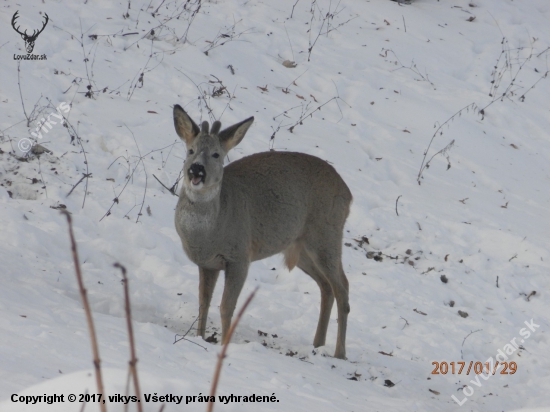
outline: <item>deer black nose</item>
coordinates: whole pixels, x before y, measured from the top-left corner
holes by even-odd
[[[193,185],[197,186],[198,185],[205,182],[206,174],[206,172],[204,166],[200,164],[196,163],[193,163],[188,170],[189,179]]]
[[[190,176],[199,177],[204,177],[206,173],[203,165],[196,163],[195,163],[191,165],[188,171],[188,172]]]

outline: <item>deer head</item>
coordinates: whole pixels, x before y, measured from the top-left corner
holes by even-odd
[[[44,13],[45,17],[45,22],[44,20],[43,27],[39,30],[34,30],[32,35],[28,35],[26,29],[24,33],[19,30],[20,25],[16,27],[16,20],[19,16],[18,15],[18,11],[16,11],[12,19],[12,26],[17,33],[19,33],[25,42],[26,51],[29,55],[33,51],[35,42],[39,34],[43,31],[47,24],[49,20],[48,14]]]

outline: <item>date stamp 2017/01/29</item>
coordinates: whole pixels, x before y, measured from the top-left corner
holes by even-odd
[[[469,362],[460,361],[456,362],[439,362],[435,361],[431,364],[435,366],[431,373],[432,374],[442,374],[444,375],[448,373],[453,374],[464,374],[468,375],[472,372],[477,375],[483,374],[483,373],[495,375],[498,371],[500,366],[500,375],[511,375],[515,374],[517,370],[517,366],[516,362],[502,362],[496,361],[493,366],[489,361],[484,363],[471,361]]]

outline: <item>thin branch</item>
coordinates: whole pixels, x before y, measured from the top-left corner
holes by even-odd
[[[215,396],[217,389],[218,384],[222,366],[224,358],[232,336],[235,329],[246,309],[252,300],[259,287],[256,287],[252,293],[249,296],[238,313],[231,325],[224,343],[222,349],[221,353],[218,355],[218,359],[211,388],[209,400],[210,399]],[[209,401],[207,408],[207,412],[213,412],[214,403]]]
[[[86,170],[85,177],[86,180],[85,185],[84,195],[83,199],[82,208],[84,208],[88,190],[89,177],[93,174],[89,172],[89,164],[85,149],[82,140],[78,134],[77,130],[74,127],[69,121],[67,117],[58,111],[59,115],[63,116],[64,126],[66,127],[70,137],[71,137],[71,144],[75,139],[81,148],[84,158],[84,162]],[[54,109],[55,107],[49,98],[45,97],[50,104]],[[67,113],[69,114],[72,112],[70,111]]]
[[[331,27],[331,23],[334,19],[337,16],[346,8],[344,7],[339,8],[341,0],[339,0],[331,12],[332,4],[332,0],[329,1],[328,11],[325,14],[318,5],[316,0],[312,0],[310,8],[311,17],[308,30],[309,34],[308,61],[310,61],[312,52],[317,42],[322,35],[327,35],[331,32],[348,23],[359,16],[357,15],[335,26]],[[318,10],[319,14],[322,18],[319,30],[314,40],[312,40],[313,25],[316,9]],[[326,23],[326,29],[324,32],[323,30]]]
[[[175,344],[183,340],[187,341],[196,345],[202,348],[206,351],[209,351],[206,347],[201,345],[186,338],[186,337],[189,333],[195,324],[198,320],[198,316],[197,316],[188,329],[184,334],[185,335],[180,335],[176,334],[174,340],[173,344]]]
[[[221,114],[220,115],[220,120],[223,116],[223,115],[227,109],[228,108],[232,110],[233,110],[230,105],[232,101],[235,97],[235,92],[237,88],[237,84],[234,88],[232,96],[227,90],[228,96],[229,94],[229,99]]]
[[[189,333],[192,329],[195,324],[198,320],[198,316],[197,316],[188,329],[184,334],[184,335],[176,335],[175,339],[174,344],[184,339]]]
[[[420,186],[424,170],[429,167],[431,160],[436,156],[440,154],[445,154],[454,142],[454,140],[444,148],[436,153],[428,160],[426,160],[430,148],[436,136],[443,135],[442,128],[466,110],[467,112],[471,109],[481,116],[481,120],[484,120],[486,109],[498,101],[502,101],[506,98],[510,100],[516,95],[518,90],[524,88],[516,84],[520,74],[527,64],[534,57],[533,46],[532,44],[529,53],[526,57],[522,57],[521,53],[524,49],[522,46],[511,50],[507,38],[503,36],[501,41],[502,49],[493,68],[491,75],[492,77],[489,95],[491,99],[484,107],[480,108],[474,103],[469,104],[455,113],[442,124],[437,129],[433,135],[425,152],[417,177],[417,181]],[[518,98],[520,102],[524,101],[527,94],[543,79],[547,78],[550,72],[547,66],[547,70]],[[503,92],[497,92],[507,74],[509,74],[510,78]],[[450,161],[447,155],[448,169],[450,168]],[[381,57],[386,57],[388,51],[394,53],[390,50],[385,50],[386,54]],[[512,52],[516,53],[512,57]]]
[[[93,80],[90,78],[90,74],[88,66],[88,63],[89,59],[86,53],[84,45],[84,33],[82,27],[82,22],[79,18],[81,35],[80,38],[81,39],[80,43],[82,50],[83,55],[83,59],[85,66],[88,83],[87,88],[88,91],[84,95],[89,98],[93,98],[92,84]],[[87,33],[91,28],[87,30]]]
[[[390,71],[392,72],[404,69],[410,70],[418,76],[419,76],[421,81],[425,81],[429,83],[434,89],[436,89],[434,84],[429,78],[428,74],[423,75],[417,67],[416,63],[412,59],[410,66],[406,66],[402,64],[398,56],[393,50],[389,49],[382,49],[383,54],[379,55],[383,57],[387,57],[388,52],[392,53],[400,67],[399,67]]]
[[[467,338],[471,335],[475,333],[483,330],[484,329],[479,329],[474,331],[473,331],[468,334],[464,339],[462,343],[461,350],[461,358],[463,361],[463,350],[464,344]]]
[[[41,166],[40,157],[41,156],[37,155],[37,160],[39,168],[38,168],[41,179],[44,186],[43,187],[45,191],[46,197],[47,198],[48,198],[47,187],[46,182],[43,176]]]
[[[130,351],[129,371],[132,375],[135,393],[138,399],[137,406],[138,412],[142,412],[141,394],[137,369],[137,364],[138,360],[136,357],[135,343],[132,324],[130,300],[127,274],[126,269],[124,266],[117,262],[113,266],[120,269],[122,274],[125,300],[125,308],[128,332],[129,337]]]
[[[73,233],[72,220],[70,213],[62,209],[61,213],[65,215],[67,219],[69,228],[69,233],[72,253],[75,270],[81,297],[85,312],[89,331],[92,349],[94,366],[96,374],[96,380],[98,393],[103,395],[104,400],[105,398],[102,376],[101,372],[99,352],[95,329],[91,311],[87,296],[87,292],[84,286],[75,238]],[[99,403],[101,412],[107,412],[105,403]]]
[[[525,98],[525,95],[530,91],[535,88],[535,87],[539,82],[547,77],[549,73],[548,69],[529,89],[520,96],[520,98],[519,98],[521,102],[524,102]]]
[[[290,46],[293,59],[294,63],[295,62],[295,58],[291,41],[287,30],[286,25],[284,25],[286,36],[287,34],[287,38]]]
[[[162,29],[166,28],[166,24],[172,20],[177,20],[185,13],[189,11],[186,9],[188,1],[184,3],[182,12],[177,13],[177,12],[172,15],[162,22],[159,21],[159,24],[152,28],[147,30],[141,37],[123,49],[125,51],[129,49],[134,45],[138,43],[145,38],[151,37],[155,35],[155,33],[161,33]],[[156,18],[156,11],[154,16],[152,16]],[[198,0],[199,4],[202,0]],[[192,20],[191,21],[189,24],[191,24]],[[183,39],[178,39],[181,40]]]
[[[87,402],[83,402],[81,407],[80,412],[84,412],[85,410],[85,408],[87,404]],[[88,394],[88,390],[87,388],[84,395],[86,396]]]
[[[194,82],[194,80],[185,73],[179,69],[177,67],[176,70],[180,72],[182,74],[190,81],[191,81],[198,91],[199,93],[199,101],[203,102],[208,112],[209,117],[212,122],[216,120],[218,120],[215,116],[212,109],[209,105],[204,96],[205,92],[200,88],[198,84]],[[202,117],[202,107],[199,103],[201,114],[201,119]]]
[[[145,175],[145,187],[141,204],[140,209],[137,216],[136,223],[138,222],[141,215],[142,215],[142,211],[144,206],[146,194],[147,190],[148,178],[145,166],[145,162],[143,162],[143,158],[141,154],[140,150],[135,137],[133,133],[128,127],[125,123],[124,125],[130,132],[131,133],[135,143],[138,153],[140,157]]]
[[[144,78],[145,74],[151,72],[155,69],[160,65],[161,65],[164,59],[164,52],[153,52],[154,41],[155,40],[151,39],[150,44],[150,53],[146,62],[146,63],[142,69],[140,68],[130,83],[127,95],[127,100],[130,101],[137,87],[138,88],[144,88]],[[161,60],[155,59],[157,63],[154,67],[149,68],[149,63],[157,54],[161,54]],[[138,83],[141,85],[138,87]]]
[[[177,197],[179,197],[180,196],[176,193],[175,192],[175,184],[171,187],[173,188],[169,188],[166,186],[153,174],[153,177],[167,190],[173,195]]]
[[[197,0],[199,1],[194,4],[197,6],[190,14],[187,27],[184,33],[179,39],[179,40],[184,42],[185,44],[188,40],[188,36],[190,28],[196,16],[199,12],[202,6],[202,0]]]
[[[18,75],[18,84],[19,92],[21,100],[23,111],[27,120],[27,127],[30,127],[31,120],[30,119],[26,112],[21,89],[20,80],[20,61],[18,61],[17,71]]]
[[[395,208],[396,212],[396,215],[399,216],[398,211],[398,201],[401,196],[402,198],[402,195],[399,195],[396,200],[396,204]]]
[[[284,93],[285,93],[289,92],[289,88],[292,84],[296,85],[296,83],[295,82],[306,73],[310,70],[308,69],[306,69],[303,73],[298,76],[292,81],[288,84],[288,86],[282,89]]]
[[[210,51],[216,48],[224,45],[232,41],[243,41],[238,38],[243,35],[252,30],[253,29],[246,29],[237,34],[235,31],[236,25],[240,23],[242,19],[233,23],[233,25],[226,30],[224,30],[228,33],[223,33],[219,30],[213,41],[206,41],[210,45],[202,52],[208,56]]]
[[[109,216],[114,205],[119,203],[119,199],[122,194],[132,179],[136,170],[141,162],[143,162],[146,157],[152,153],[159,151],[161,151],[172,145],[168,145],[159,149],[155,149],[150,151],[144,155],[139,157],[138,161],[136,163],[131,172],[128,170],[130,174],[126,177],[126,181],[122,188],[116,196],[116,193],[111,205],[107,211],[100,220],[101,222],[105,217]],[[120,157],[124,158],[128,161],[124,156],[120,156],[113,161],[109,167]],[[147,184],[147,173],[146,175],[146,186]],[[145,192],[144,195],[145,197]],[[139,219],[139,214],[138,217]]]
[[[296,6],[300,0],[296,0],[295,4],[293,5],[290,17],[291,19],[293,16],[294,10]]]
[[[341,99],[339,95],[337,95],[328,100],[314,109],[309,111],[307,111],[300,117],[298,121],[297,121],[290,127],[288,129],[292,134],[294,129],[297,125],[302,125],[303,121],[308,117],[312,117],[312,116],[315,112],[319,111],[326,105],[335,100],[337,101],[340,100],[347,104],[344,100]],[[341,115],[342,113],[340,109]]]
[[[73,186],[66,196],[67,197],[69,197],[76,187],[86,178],[92,177],[91,174],[92,173],[88,174],[83,173],[83,175],[75,185],[73,185]]]
[[[468,111],[477,107],[475,103],[471,103],[456,112],[437,128],[432,137],[424,153],[423,160],[417,176],[417,181],[420,186],[420,180],[422,176],[424,169],[428,167],[429,161],[426,161],[427,156],[433,142],[435,138],[440,132],[443,127],[456,118],[454,117],[460,116],[464,110]],[[429,160],[433,159],[433,155]]]

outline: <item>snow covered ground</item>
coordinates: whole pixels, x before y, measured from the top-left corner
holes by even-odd
[[[75,278],[65,217],[58,210],[70,210],[97,331],[107,395],[125,394],[129,354],[120,272],[112,266],[116,261],[128,268],[142,392],[144,411],[157,412],[162,403],[152,401],[154,394],[183,396],[183,403],[169,402],[163,411],[206,410],[199,396],[208,395],[219,348],[191,335],[174,345],[174,339],[189,329],[198,313],[198,276],[196,267],[185,257],[172,222],[176,199],[155,177],[170,188],[178,178],[186,151],[173,129],[172,106],[180,103],[196,121],[220,119],[225,127],[253,115],[256,120],[245,139],[229,156],[228,162],[268,149],[299,151],[318,156],[334,164],[355,197],[346,228],[343,262],[351,287],[346,360],[333,359],[337,310],[333,310],[326,348],[312,348],[319,307],[317,284],[298,270],[288,273],[279,255],[253,264],[238,307],[257,285],[260,289],[240,323],[223,368],[218,396],[276,396],[275,403],[215,402],[217,411],[472,411],[549,410],[550,404],[550,235],[550,80],[545,78],[550,54],[550,3],[546,0],[417,0],[405,7],[389,0],[167,1],[162,0],[5,2],[1,3],[0,26],[0,284],[0,411],[80,411],[83,404],[67,402],[68,394],[96,393],[87,327]],[[47,12],[50,21],[36,40],[33,53],[47,56],[47,60],[14,60],[25,53],[25,43],[10,24],[17,10],[20,30],[40,28]],[[468,365],[491,357],[516,364],[515,374],[466,375]],[[215,292],[210,312],[208,335],[220,331],[221,281]],[[12,402],[13,396],[64,394],[63,404]],[[434,362],[455,362],[455,373],[433,374]],[[49,151],[38,155],[21,151],[30,142]],[[427,160],[439,152],[417,179],[427,149]],[[110,402],[108,411],[124,411],[123,403]],[[66,127],[57,120],[61,113],[69,120]],[[50,123],[40,130],[40,119],[49,117]],[[85,411],[100,410],[91,401]],[[458,374],[460,360],[467,366]]]

